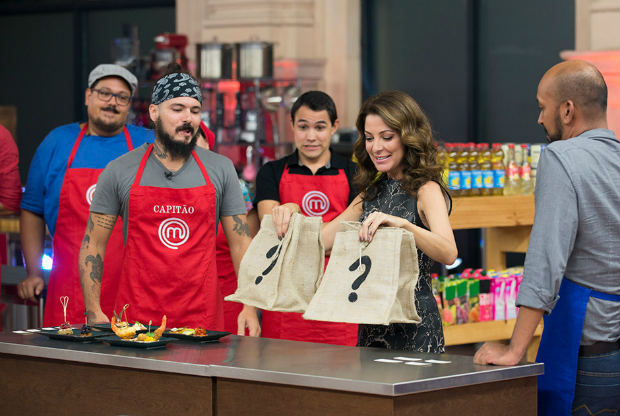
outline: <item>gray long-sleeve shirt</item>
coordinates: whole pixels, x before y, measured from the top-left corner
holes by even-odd
[[[550,312],[557,301],[561,281],[564,276],[572,281],[599,291],[620,295],[620,144],[612,131],[604,129],[588,130],[577,137],[551,143],[542,154],[539,162],[535,192],[535,218],[525,262],[524,275],[517,300],[517,306],[526,306]],[[588,302],[581,343],[588,346],[596,341],[614,342],[620,338],[620,303],[591,297]]]

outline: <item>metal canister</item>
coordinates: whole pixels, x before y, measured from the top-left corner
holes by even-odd
[[[232,68],[234,44],[210,42],[197,44],[197,51],[196,55],[197,61],[197,74],[198,78],[206,80],[232,79],[233,72]]]
[[[239,80],[262,79],[273,78],[273,43],[256,41],[250,42],[236,43],[237,53],[237,77]]]

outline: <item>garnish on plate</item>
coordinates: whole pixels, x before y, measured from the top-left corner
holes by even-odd
[[[73,330],[69,322],[67,321],[66,314],[69,297],[67,296],[61,296],[60,298],[60,302],[63,307],[64,320],[63,324],[61,324],[58,331],[56,332],[60,335],[73,335]]]

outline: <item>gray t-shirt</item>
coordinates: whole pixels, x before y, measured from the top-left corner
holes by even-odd
[[[126,242],[128,224],[126,220],[128,213],[128,202],[131,187],[134,181],[142,158],[149,144],[145,144],[110,162],[99,177],[91,205],[89,211],[109,215],[120,215],[123,219],[123,234]],[[216,200],[215,225],[220,217],[245,214],[247,210],[244,202],[237,175],[231,160],[226,157],[205,149],[196,147],[195,151],[202,162],[216,191]],[[139,185],[177,189],[192,188],[205,185],[205,179],[194,157],[190,156],[184,165],[178,171],[171,173],[151,152],[147,162]]]
[[[557,300],[562,277],[595,290],[620,295],[620,144],[611,130],[596,129],[587,131],[576,137],[551,143],[541,155],[538,167],[535,194],[535,217],[524,267],[524,278],[519,290],[517,304],[551,312]],[[589,345],[596,341],[614,342],[620,338],[620,303],[589,297],[581,340],[581,345]]]

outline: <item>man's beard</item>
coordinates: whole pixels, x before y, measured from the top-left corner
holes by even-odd
[[[116,132],[123,127],[125,121],[123,120],[116,122],[108,122],[99,117],[94,117],[89,120],[98,130],[108,133],[112,133]],[[114,106],[110,107],[102,108],[102,110],[108,110],[113,111],[117,114],[121,114]]]
[[[180,158],[187,159],[194,149],[198,138],[199,131],[196,131],[191,140],[188,143],[175,141],[172,136],[165,132],[159,117],[155,122],[155,128],[156,136],[173,159]],[[181,126],[174,131],[176,132],[188,129],[194,131],[190,123],[186,123]]]
[[[555,141],[561,140],[563,136],[563,126],[560,119],[559,115],[556,115],[554,122],[555,134],[551,135],[543,125],[543,127],[547,137],[547,142],[551,143]]]

